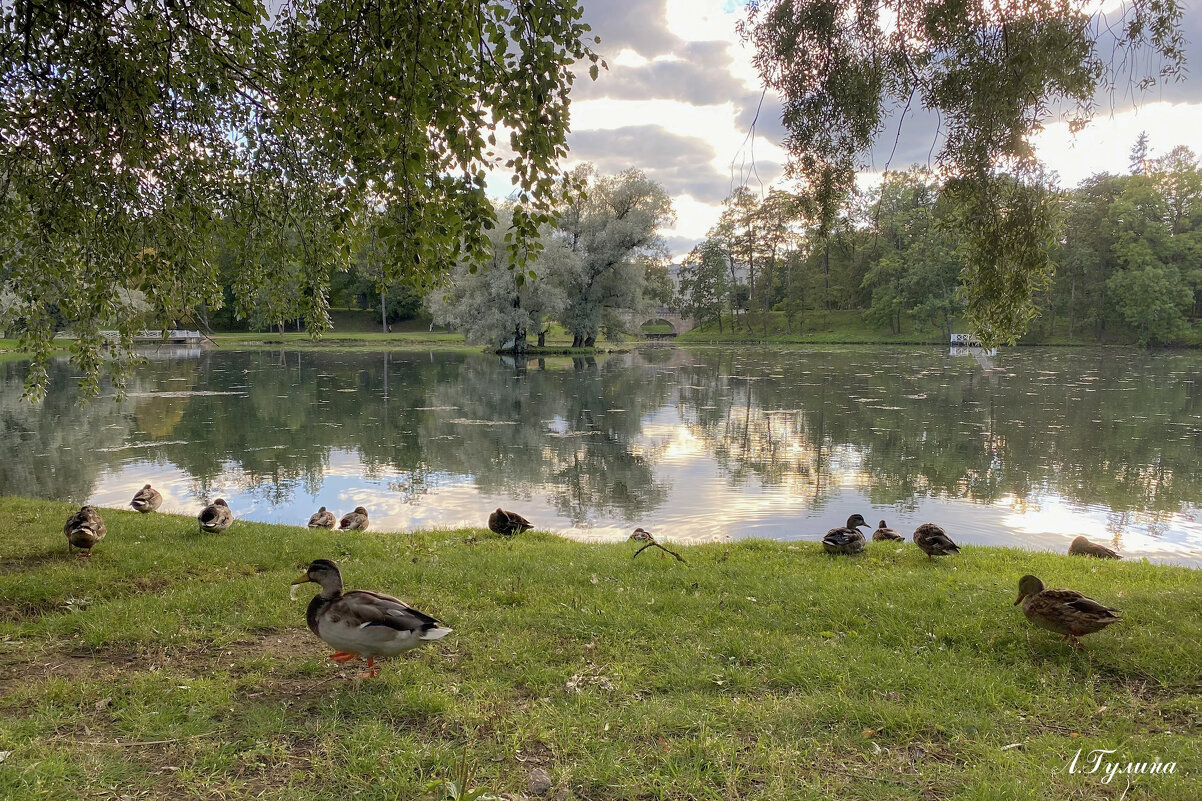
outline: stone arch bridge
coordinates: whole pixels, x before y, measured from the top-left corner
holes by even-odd
[[[671,334],[657,336],[675,336],[686,332],[696,327],[696,323],[693,319],[682,316],[672,311],[667,306],[660,306],[645,314],[637,314],[633,312],[624,312],[624,318],[628,326],[635,331],[643,324],[663,321],[672,328]]]

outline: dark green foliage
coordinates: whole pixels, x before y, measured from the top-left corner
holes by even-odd
[[[482,4],[468,0],[300,0],[282,5],[253,0],[98,0],[90,3],[17,1],[0,10],[0,290],[15,311],[7,325],[35,359],[27,390],[40,394],[59,314],[78,336],[71,349],[93,392],[105,359],[115,355],[114,376],[120,382],[132,332],[144,325],[192,324],[197,307],[213,313],[227,301],[221,286],[230,285],[239,317],[274,325],[300,316],[315,336],[328,325],[327,302],[331,272],[349,267],[357,237],[369,229],[387,254],[380,286],[439,275],[462,258],[481,258],[495,214],[484,192],[485,172],[510,173],[514,187],[512,254],[518,264],[537,249],[537,228],[548,223],[562,190],[556,163],[566,154],[567,106],[575,62],[599,60],[583,43],[587,29],[575,0],[504,0]],[[215,249],[232,247],[238,258],[219,271]],[[104,328],[119,332],[114,348],[98,333]],[[504,147],[495,141],[499,129],[510,132]]]
[[[738,226],[727,215],[682,265],[680,308],[712,329],[730,319],[735,329],[770,337],[794,334],[794,318],[815,311],[863,310],[862,322],[890,336],[940,331],[945,342],[954,329],[973,329],[973,323],[962,319],[974,302],[1009,295],[1031,295],[1035,305],[1010,304],[996,310],[990,324],[1030,330],[1028,341],[1060,340],[1137,342],[1154,345],[1197,341],[1192,327],[1202,313],[1202,174],[1193,151],[1181,145],[1160,158],[1145,158],[1146,175],[1095,175],[1071,191],[1000,177],[988,189],[1005,203],[1009,213],[998,216],[975,182],[953,179],[941,185],[930,172],[916,168],[888,174],[880,186],[852,196],[826,230],[815,220],[803,234],[788,234],[775,251],[758,251],[746,245],[750,237],[764,237],[774,213],[770,196],[758,202],[747,193],[748,211]],[[737,293],[743,279],[750,278],[749,259],[761,265],[750,301]],[[1018,260],[1041,250],[1051,253],[1052,262]],[[785,314],[784,326],[772,326],[768,309]],[[752,314],[739,314],[745,307],[760,312],[753,325]],[[1013,242],[995,247],[1000,237]]]
[[[815,205],[818,228],[826,236],[835,225],[840,204],[851,191],[865,153],[883,129],[888,112],[918,105],[937,112],[941,122],[938,164],[958,202],[947,222],[961,244],[967,317],[986,344],[1011,341],[1023,333],[1038,294],[1051,272],[1051,248],[1057,216],[1030,143],[1031,134],[1068,107],[1072,127],[1087,124],[1098,89],[1129,77],[1129,55],[1111,71],[1111,53],[1148,47],[1154,56],[1146,74],[1134,76],[1142,88],[1180,76],[1184,67],[1183,6],[1174,0],[1138,0],[1124,5],[1122,23],[1106,24],[1097,4],[1080,0],[969,0],[949,3],[920,0],[845,3],[840,0],[752,0],[741,32],[757,48],[756,64],[767,86],[782,95],[791,174],[800,180]]]

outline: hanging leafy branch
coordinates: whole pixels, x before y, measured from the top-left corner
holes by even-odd
[[[244,255],[233,283],[242,315],[269,299],[271,317],[303,317],[316,336],[328,325],[326,298],[330,272],[347,267],[358,220],[373,219],[392,274],[440,275],[462,258],[482,258],[496,217],[484,191],[487,177],[509,174],[516,194],[509,246],[518,262],[537,251],[537,230],[550,221],[566,187],[557,165],[567,151],[568,101],[576,63],[587,63],[594,78],[600,60],[589,48],[577,0],[294,0],[271,12],[262,0],[19,0],[0,9],[0,292],[13,298],[4,324],[33,357],[26,394],[40,394],[57,329],[73,332],[72,356],[84,371],[86,392],[95,393],[106,362],[119,386],[125,374],[134,330],[183,322],[198,305],[216,310],[223,302],[213,252],[215,239],[241,242]],[[146,299],[149,315],[133,313],[131,291]]]
[[[1030,136],[1061,112],[1075,130],[1088,123],[1098,89],[1127,77],[1143,89],[1181,76],[1184,67],[1183,6],[1175,0],[1128,0],[1122,7],[1120,24],[1108,24],[1097,3],[1083,0],[853,0],[752,0],[740,31],[758,50],[754,61],[766,85],[782,95],[791,175],[801,180],[818,208],[822,231],[829,231],[842,200],[850,193],[864,154],[880,133],[891,110],[904,114],[916,104],[937,112],[940,120],[938,166],[963,213],[948,220],[965,245],[966,314],[986,344],[1016,339],[1034,312],[1034,295],[1051,277],[1048,249],[1055,230],[1054,210],[1034,154]],[[1133,61],[1108,61],[1109,50],[1128,54],[1142,47],[1151,48],[1160,65],[1147,74],[1132,76]]]

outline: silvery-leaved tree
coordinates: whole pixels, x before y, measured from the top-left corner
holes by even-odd
[[[435,289],[426,296],[426,303],[436,323],[449,326],[465,335],[467,341],[497,349],[507,348],[518,354],[527,351],[528,337],[542,332],[547,319],[560,313],[568,303],[564,290],[565,277],[574,272],[578,258],[548,225],[542,231],[542,248],[528,262],[526,272],[514,268],[505,239],[505,231],[513,210],[503,207],[498,214],[499,225],[489,231],[489,256],[481,262],[460,261],[453,269],[446,287]]]
[[[240,314],[267,302],[270,319],[302,318],[315,335],[328,325],[327,294],[330,272],[348,265],[359,220],[370,220],[396,273],[438,274],[463,259],[484,259],[495,211],[483,192],[487,173],[510,175],[515,191],[510,246],[516,264],[539,248],[538,229],[550,222],[564,187],[557,165],[566,152],[568,94],[580,62],[595,79],[599,64],[577,0],[294,0],[282,4],[253,0],[17,0],[0,6],[0,297],[5,297],[3,325],[34,358],[25,388],[35,398],[43,391],[55,331],[70,330],[71,353],[93,395],[106,362],[118,386],[127,374],[132,336],[138,328],[188,324],[197,308],[217,309],[223,296],[214,255],[217,241],[242,243],[232,284]],[[140,291],[150,311],[136,314],[126,299]]]
[[[615,175],[597,175],[591,164],[576,167],[570,175],[572,182],[585,190],[559,208],[559,234],[578,258],[574,271],[564,283],[568,302],[559,320],[573,336],[573,347],[592,347],[601,333],[615,338],[626,332],[627,319],[624,313],[641,310],[645,306],[644,287],[648,260],[666,257],[666,247],[657,230],[673,223],[675,219],[670,197],[664,187],[636,169],[629,169]]]
[[[1176,0],[1126,0],[1107,17],[1097,0],[770,0],[751,0],[741,31],[756,48],[755,62],[766,85],[782,97],[791,175],[799,179],[815,202],[820,231],[827,234],[869,148],[883,128],[887,115],[921,105],[939,116],[938,167],[952,211],[946,220],[960,244],[966,315],[985,345],[1016,339],[1034,313],[1033,297],[1051,276],[1049,249],[1057,235],[1057,200],[1037,163],[1031,138],[1047,122],[1063,115],[1076,130],[1089,121],[1098,89],[1125,79],[1142,88],[1180,76],[1184,63],[1183,6]],[[1135,54],[1143,46],[1155,57],[1146,61]]]

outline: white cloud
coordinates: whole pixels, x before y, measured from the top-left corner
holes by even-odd
[[[743,183],[765,190],[778,180],[787,156],[781,145],[780,104],[770,93],[765,99],[753,138],[747,134],[762,89],[750,46],[742,43],[735,28],[746,12],[744,0],[614,0],[608,4],[592,4],[586,11],[603,42],[616,48],[609,56],[610,71],[596,84],[579,84],[572,107],[572,132],[593,134],[581,140],[589,144],[589,159],[643,169],[651,175],[663,171],[663,146],[674,136],[694,145],[671,153],[676,227],[663,231],[679,257],[717,221],[722,207],[711,199]],[[1202,103],[1190,103],[1198,90],[1189,81],[1158,88],[1157,100],[1120,113],[1100,115],[1074,138],[1065,123],[1053,123],[1033,139],[1040,158],[1060,175],[1063,186],[1071,186],[1097,171],[1126,172],[1131,145],[1141,130],[1148,130],[1153,155],[1162,154],[1179,144],[1194,144],[1202,127]],[[887,162],[894,170],[929,161],[938,151],[935,115],[913,110],[899,139],[891,126],[872,151],[871,170],[862,176],[861,185],[873,185]],[[596,154],[605,147],[606,138],[595,134],[639,127],[659,127],[666,133],[654,142],[613,135],[614,154],[600,159]],[[692,182],[681,179],[690,160],[697,160],[696,178]],[[1114,19],[1119,0],[1097,0]],[[712,147],[711,155],[694,146],[700,138]],[[1186,17],[1187,34],[1197,27],[1197,20]],[[758,178],[748,170],[754,163]]]
[[[1099,115],[1085,129],[1074,135],[1069,132],[1067,123],[1059,122],[1049,125],[1033,139],[1039,159],[1059,174],[1061,186],[1070,187],[1097,172],[1124,173],[1129,171],[1129,153],[1141,131],[1148,132],[1151,157],[1165,154],[1177,145],[1186,144],[1198,150],[1202,128],[1202,104],[1155,102],[1113,115]]]

